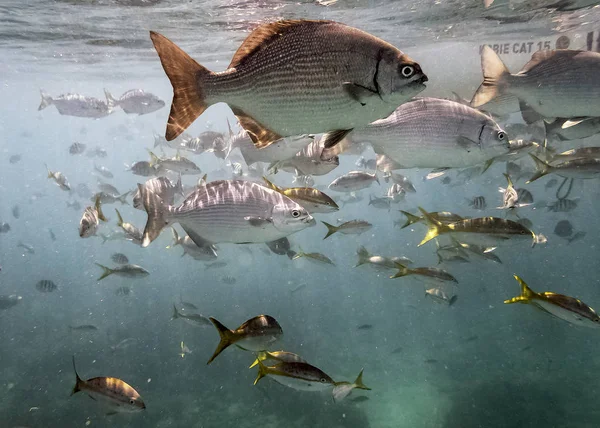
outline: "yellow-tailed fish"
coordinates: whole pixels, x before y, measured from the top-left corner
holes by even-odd
[[[600,318],[596,311],[578,299],[568,296],[551,292],[544,292],[538,293],[530,289],[526,283],[519,276],[514,275],[521,288],[521,295],[504,301],[505,304],[520,303],[531,304],[541,310],[555,317],[563,320],[575,325],[594,328],[600,328]]]
[[[421,280],[427,283],[438,284],[442,284],[449,281],[451,282],[458,283],[455,277],[441,269],[429,267],[408,268],[400,263],[396,263],[396,268],[399,270],[396,274],[390,277],[392,279],[412,275]]]
[[[256,360],[248,368],[252,368],[258,364],[259,364],[259,361],[271,360],[279,362],[307,362],[303,358],[296,354],[289,352],[283,351],[273,351],[275,352],[264,351],[258,352]]]
[[[277,321],[272,317],[268,315],[260,315],[250,319],[234,330],[230,330],[213,317],[209,318],[217,330],[220,336],[220,342],[212,356],[207,363],[208,365],[226,348],[234,344],[244,350],[257,352],[264,351],[284,334],[282,329]]]
[[[311,213],[331,213],[339,210],[338,206],[333,199],[324,193],[317,189],[308,187],[282,188],[274,184],[266,178],[262,177],[268,187],[286,196],[299,204],[305,208]]]
[[[355,381],[352,383],[345,381],[340,382],[336,382],[332,392],[334,401],[339,402],[348,396],[354,389],[371,390],[371,388],[367,387],[362,380],[363,370],[362,368]]]

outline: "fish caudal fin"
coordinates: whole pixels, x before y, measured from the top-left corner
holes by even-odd
[[[122,227],[124,222],[122,217],[118,209],[115,208],[115,210],[117,214],[118,218],[117,225],[120,227]]]
[[[256,359],[257,363],[259,367],[259,368],[256,379],[255,378],[254,385],[255,385],[264,377],[268,375],[268,370],[266,366],[259,360],[261,359]]]
[[[417,246],[421,246],[443,233],[442,226],[443,228],[443,224],[434,218],[426,211],[419,206],[419,209],[423,215],[427,223],[429,229],[422,241]]]
[[[99,281],[105,278],[113,273],[115,271],[112,269],[97,263],[95,263],[95,264],[103,269],[103,271],[102,275],[96,280]]]
[[[211,74],[209,70],[199,64],[169,39],[158,33],[151,31],[150,36],[159,57],[164,70],[173,86],[173,99],[165,135],[166,141],[172,141],[191,125],[194,120],[202,114],[208,106],[205,100],[205,95],[202,89],[202,81]]]
[[[354,382],[354,387],[360,389],[366,390],[370,390],[372,389],[363,384],[362,378],[364,369],[361,369],[360,373],[359,374]]]
[[[169,246],[165,248],[171,248],[175,246],[180,245],[180,239],[178,233],[174,227],[171,227],[173,239],[173,243]]]
[[[172,320],[179,318],[179,312],[178,312],[176,307],[174,303],[173,306],[173,313],[171,319]]]
[[[129,204],[126,199],[127,197],[131,192],[132,191],[129,191],[117,197],[117,200],[123,205],[129,205]]]
[[[76,376],[76,383],[74,386],[70,395],[73,395],[78,392],[81,391],[80,385],[83,383],[82,379],[80,378],[77,372],[75,364],[75,358],[73,354],[72,359],[73,368]]]
[[[407,227],[413,224],[418,222],[422,219],[421,218],[408,212],[401,210],[399,211],[407,217],[407,219],[405,223],[401,228],[402,229]]]
[[[357,251],[358,259],[358,263],[353,267],[357,267],[369,262],[369,259],[371,256],[364,246],[361,246]]]
[[[405,276],[409,274],[409,269],[405,266],[397,262],[395,264],[398,269],[399,269],[397,273],[390,277],[390,279],[398,278],[401,277]]]
[[[320,156],[321,160],[328,160],[333,158],[341,153],[347,146],[340,144],[347,136],[353,129],[347,129],[345,130],[338,130],[330,132],[324,134],[322,138],[324,147],[322,151]]]
[[[249,366],[249,368],[253,368],[254,367],[267,358],[267,356],[266,352],[262,351],[261,351],[259,352],[258,352],[256,360]]]
[[[102,211],[101,207],[101,203],[100,196],[96,196],[95,202],[95,206],[97,213],[98,217],[101,221],[106,222],[107,220]],[[106,241],[107,240],[103,241],[106,242]]]
[[[518,275],[513,275],[514,277],[520,285],[521,289],[521,295],[504,301],[505,304],[520,303],[530,303],[531,299],[536,293],[528,287],[528,286]]]
[[[41,102],[38,108],[38,112],[39,111],[44,109],[53,103],[53,99],[47,94],[40,90],[41,98]]]
[[[167,216],[168,216],[170,206],[164,204],[162,200],[157,194],[146,188],[141,184],[138,184],[139,191],[143,204],[148,216],[147,222],[143,234],[142,247],[146,247],[159,236],[163,228],[169,224]]]
[[[503,79],[510,74],[508,70],[500,58],[492,48],[487,45],[483,47],[481,54],[481,65],[484,79],[471,101],[471,106],[475,108],[485,104],[500,95],[500,87],[503,82]]]
[[[335,233],[339,230],[339,227],[335,226],[323,221],[322,223],[327,227],[328,231],[326,235],[323,239],[326,239]]]
[[[109,111],[113,110],[115,107],[119,105],[119,100],[115,99],[108,90],[104,89],[105,96],[107,103],[107,104]]]
[[[208,360],[207,365],[211,363],[222,351],[234,343],[234,333],[214,318],[211,317],[209,318],[217,330],[220,336],[220,341],[215,351],[210,359]]]
[[[525,183],[528,184],[548,174],[552,171],[552,167],[548,164],[532,154],[529,154],[532,159],[534,160],[536,169],[536,174],[530,179]]]

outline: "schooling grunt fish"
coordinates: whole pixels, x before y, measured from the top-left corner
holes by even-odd
[[[579,118],[600,116],[600,82],[597,77],[600,70],[600,53],[574,50],[543,50],[536,52],[519,73],[511,74],[493,49],[486,45],[481,51],[481,62],[484,80],[472,100],[472,107],[479,107],[500,96],[511,95],[519,99],[524,120],[530,124],[542,118]]]
[[[100,198],[98,195],[96,198],[94,207],[88,206],[85,210],[79,224],[79,234],[81,238],[86,238],[95,235],[98,229],[100,221],[106,222],[107,220],[102,211],[101,206]]]
[[[234,344],[244,350],[259,352],[266,351],[267,347],[279,339],[283,334],[282,328],[274,318],[268,315],[259,315],[244,322],[241,326],[234,330],[230,330],[213,317],[209,318],[219,333],[220,337],[220,341],[214,353],[207,363],[208,365],[226,348]]]
[[[531,290],[525,282],[518,276],[514,274],[514,277],[521,286],[521,295],[504,301],[505,304],[520,303],[531,304],[545,312],[553,316],[575,325],[594,328],[600,328],[600,318],[596,311],[578,299],[568,296],[551,292],[546,292],[538,293]]]
[[[274,190],[253,182],[238,180],[222,180],[209,183],[191,193],[179,207],[164,204],[160,197],[140,184],[138,186],[148,217],[142,246],[147,247],[160,233],[163,228],[172,223],[178,222],[194,242],[201,247],[211,243],[261,243],[274,241],[314,225],[315,221],[305,208],[286,196]]]
[[[183,185],[182,187],[181,177],[180,175],[177,181],[174,185],[167,177],[159,177],[148,180],[143,186],[157,194],[167,205],[173,205],[175,200],[175,195],[178,194],[184,197]],[[139,190],[136,190],[133,196],[133,207],[140,210],[144,210],[143,202]]]
[[[89,395],[93,399],[108,404],[113,412],[136,412],[146,409],[145,404],[140,395],[135,389],[121,379],[110,377],[99,377],[83,380],[78,375],[75,365],[75,359],[73,356],[73,366],[76,376],[76,383],[72,390],[71,395],[81,391]]]
[[[482,164],[497,156],[508,153],[509,149],[509,138],[496,122],[488,116],[473,108],[448,100],[433,98],[416,98],[399,106],[391,115],[354,131],[348,138],[354,143],[369,143],[377,154],[384,154],[403,168],[462,168]]]
[[[125,113],[142,115],[154,112],[165,106],[165,102],[155,95],[140,89],[135,89],[127,91],[118,99],[115,99],[106,89],[104,90],[106,98],[111,105],[116,106],[120,106]]]
[[[324,193],[317,189],[308,187],[286,188],[279,187],[268,180],[267,178],[263,177],[266,186],[288,197],[304,207],[311,213],[331,213],[339,210],[338,206],[333,199]]]
[[[224,102],[230,106],[243,128],[247,131],[257,148],[263,148],[284,137],[334,131],[326,137],[325,148],[334,146],[352,130],[388,115],[398,106],[424,89],[427,78],[417,63],[392,45],[363,31],[333,21],[284,20],[260,25],[249,35],[236,52],[227,70],[217,73],[208,70],[196,62],[167,38],[155,32],[149,33],[166,73],[173,87],[174,96],[166,131],[166,140],[173,140],[212,104]]]
[[[41,103],[37,110],[42,110],[51,105],[55,106],[60,114],[70,116],[92,118],[99,118],[107,116],[113,112],[113,106],[107,99],[107,102],[98,99],[77,94],[66,94],[56,97],[52,97],[40,90],[41,94]]]

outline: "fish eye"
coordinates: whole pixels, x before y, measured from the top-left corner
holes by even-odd
[[[413,66],[409,65],[406,65],[401,68],[401,73],[403,77],[408,78],[412,77],[415,73],[415,69]]]
[[[296,210],[293,210],[292,213],[291,212],[293,218],[298,218],[300,215],[300,211]]]
[[[129,402],[129,404],[134,405],[135,404],[135,400],[131,399]]]
[[[497,139],[500,141],[504,141],[506,139],[506,135],[503,131],[499,131],[497,134]]]
[[[328,381],[324,378],[321,378],[320,381],[321,383],[325,383]]]

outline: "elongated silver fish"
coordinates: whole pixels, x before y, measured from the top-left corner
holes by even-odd
[[[397,278],[412,275],[424,282],[430,284],[444,284],[448,282],[458,283],[455,277],[441,269],[430,267],[426,267],[408,268],[400,263],[396,263],[398,272],[389,278]]]
[[[208,243],[260,243],[269,242],[285,237],[315,224],[315,221],[305,208],[281,193],[256,183],[239,180],[228,181],[223,180],[209,183],[191,193],[179,207],[164,204],[160,197],[142,186],[138,185],[148,216],[142,247],[146,247],[158,236],[163,228],[172,223],[178,222],[197,245],[202,246]]]
[[[96,280],[100,281],[110,275],[115,275],[127,278],[140,278],[148,276],[150,274],[147,270],[140,266],[132,264],[127,264],[115,267],[116,268],[110,268],[97,263],[94,263],[103,269],[103,274]]]
[[[572,149],[552,156],[549,163],[553,165],[560,164],[567,161],[571,161],[583,159],[600,159],[600,147],[582,147],[584,148]]]
[[[126,239],[132,242],[137,245],[141,245],[143,238],[143,232],[136,227],[130,223],[124,222],[124,221],[119,211],[115,208],[118,218],[117,225],[122,228],[126,235]]]
[[[371,174],[364,171],[351,171],[335,179],[328,187],[331,190],[339,192],[352,192],[364,189],[370,187],[373,182],[380,184],[376,173]]]
[[[353,142],[369,142],[376,153],[386,155],[404,168],[462,168],[482,164],[493,158],[509,152],[509,138],[494,120],[477,110],[449,100],[433,98],[417,98],[398,107],[389,117],[374,122],[365,127],[355,130],[348,138]]]
[[[42,110],[51,105],[55,106],[61,115],[91,118],[101,118],[107,116],[113,112],[113,107],[110,103],[98,99],[77,94],[67,94],[56,97],[52,97],[41,91],[41,102],[38,111]]]
[[[154,112],[164,107],[166,103],[155,95],[140,89],[134,89],[126,92],[118,99],[116,99],[106,90],[104,90],[107,101],[108,100],[109,104],[115,107],[117,106],[121,107],[124,112],[128,114],[135,114],[142,115]]]
[[[181,313],[177,310],[177,306],[173,305],[173,314],[171,318],[172,320],[177,319],[182,319],[189,324],[193,326],[199,327],[203,327],[212,326],[211,321],[206,317],[200,314],[192,313],[194,314]]]
[[[175,184],[165,177],[157,177],[147,181],[143,186],[153,192],[161,198],[166,205],[173,205],[175,200],[175,195],[179,195],[184,196],[184,192],[180,176]],[[143,202],[139,190],[136,190],[133,196],[133,207],[140,210],[144,210]]]
[[[401,263],[403,265],[412,264],[412,260],[405,257],[391,257],[375,256],[371,255],[365,247],[363,245],[357,249],[358,261],[354,267],[356,267],[367,264],[376,268],[377,269],[398,269],[397,263]]]
[[[303,358],[296,354],[289,352],[283,351],[273,351],[275,352],[264,351],[258,352],[256,360],[248,368],[252,368],[260,363],[258,361],[263,362],[267,360],[279,362],[307,362]]]
[[[600,82],[597,78],[600,67],[600,53],[588,51],[566,50],[541,50],[534,53],[530,61],[516,74],[511,74],[493,49],[486,45],[481,51],[481,61],[484,80],[473,99],[472,106],[479,107],[501,95],[511,95],[519,99],[523,116],[526,122],[530,123],[541,118],[567,118],[600,117]],[[537,114],[526,114],[531,110]]]
[[[130,192],[127,192],[121,195],[115,195],[102,191],[97,193],[90,198],[93,203],[99,197],[101,204],[112,204],[118,201],[123,205],[129,204],[126,199]]]
[[[152,31],[150,35],[165,71],[173,86],[174,97],[166,133],[167,140],[173,139],[188,127],[209,106],[218,102],[226,102],[258,148],[266,147],[283,137],[335,131],[326,138],[325,147],[334,146],[351,130],[388,115],[397,106],[423,90],[427,79],[419,65],[393,46],[363,31],[332,21],[286,20],[259,25],[238,48],[226,72],[214,73],[197,63],[164,36]]]
[[[371,195],[369,195],[369,201],[368,205],[380,209],[384,209],[388,211],[390,211],[391,204],[392,200],[392,197],[387,196],[383,197],[374,197]]]
[[[538,293],[531,290],[525,282],[519,276],[514,275],[521,288],[521,295],[504,301],[505,304],[520,303],[530,304],[555,317],[575,325],[594,328],[600,328],[600,318],[595,310],[576,298],[551,292],[546,292]]]
[[[305,362],[280,362],[273,366],[265,366],[260,359],[258,363],[259,369],[258,374],[254,384],[256,385],[263,377],[268,376],[277,382],[283,385],[297,390],[306,391],[319,391],[327,389],[336,385],[335,381],[328,375],[318,368]]]
[[[201,170],[195,163],[184,157],[178,154],[173,158],[160,158],[150,151],[151,159],[150,165],[154,167],[158,174],[162,174],[168,171],[176,172],[182,175],[194,175],[201,174]]]
[[[100,174],[104,177],[109,179],[114,177],[113,173],[107,168],[103,166],[94,165],[94,170]]]
[[[80,391],[84,392],[95,400],[107,404],[115,412],[136,412],[146,409],[145,404],[140,395],[135,389],[121,379],[110,377],[97,377],[83,381],[78,374],[75,365],[75,359],[73,356],[73,368],[76,375],[76,383],[70,395],[72,395]]]
[[[600,158],[582,158],[560,162],[555,164],[551,165],[530,154],[530,157],[534,160],[536,168],[536,172],[533,177],[526,182],[528,184],[548,174],[553,173],[565,178],[591,179],[596,178],[600,175]]]
[[[141,161],[133,163],[132,165],[125,165],[127,169],[135,175],[146,177],[152,176],[158,173],[157,169],[147,161]]]
[[[351,220],[337,226],[325,222],[321,222],[327,227],[328,231],[326,235],[323,239],[326,239],[330,236],[337,232],[344,234],[359,235],[369,230],[373,227],[372,224],[363,220]]]
[[[62,191],[71,191],[71,187],[67,179],[63,173],[56,171],[58,172],[52,172],[46,165],[47,171],[48,173],[47,178],[52,178]]]
[[[234,344],[241,349],[245,350],[258,352],[267,350],[268,347],[281,338],[283,331],[276,319],[268,315],[260,315],[246,321],[235,330],[230,330],[213,317],[209,318],[217,330],[220,336],[220,341],[214,353],[207,363],[208,365],[226,348]]]
[[[313,141],[314,137],[310,135],[305,135],[283,138],[274,142],[270,145],[261,149],[256,148],[251,138],[245,130],[241,130],[238,134],[230,134],[229,140],[230,150],[238,148],[248,166],[258,162],[272,163],[286,160],[291,158]]]
[[[549,123],[545,121],[543,122],[545,127],[546,134],[546,138],[550,140],[569,141],[582,139],[600,133],[600,117],[593,117],[578,120],[562,119],[557,119],[553,122]]]
[[[268,187],[279,192],[300,204],[312,213],[330,213],[340,210],[336,202],[324,193],[317,189],[307,187],[291,188],[282,188],[277,186],[264,177],[263,179]]]

